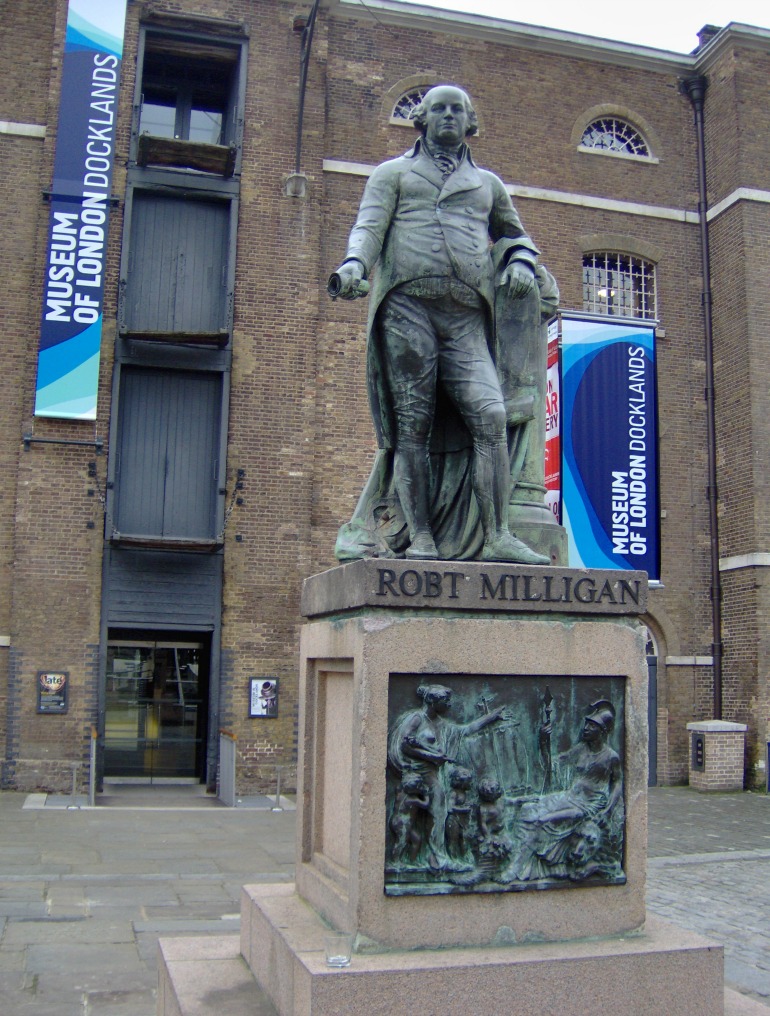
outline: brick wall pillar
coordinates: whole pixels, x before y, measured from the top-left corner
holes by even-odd
[[[687,727],[690,737],[689,783],[691,787],[704,791],[723,791],[744,790],[744,766],[745,742],[747,726],[743,724],[718,720],[688,722]]]

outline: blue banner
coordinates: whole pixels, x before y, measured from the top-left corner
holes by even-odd
[[[65,43],[39,348],[35,411],[36,416],[93,420],[96,414],[105,268],[121,62],[127,0],[70,0]]]
[[[638,569],[647,571],[651,579],[659,579],[659,527],[656,394],[654,326],[634,321],[600,321],[565,317],[561,318],[562,364],[562,444],[563,448],[562,521],[569,536],[569,563],[571,567]]]

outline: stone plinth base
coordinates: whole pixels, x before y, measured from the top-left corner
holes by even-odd
[[[633,616],[643,610],[647,584],[641,575],[467,563],[370,561],[351,564],[307,580],[303,595],[304,612],[313,618],[302,630],[300,670],[301,745],[299,766],[297,891],[329,924],[387,950],[489,946],[502,942],[568,940],[630,933],[644,923],[647,766],[647,674],[644,631]],[[388,768],[389,704],[394,674],[434,683],[460,674],[468,682],[538,680],[543,685],[568,677],[595,698],[607,678],[618,682],[617,708],[625,715],[623,772],[625,804],[624,883],[585,887],[564,880],[564,887],[541,891],[395,896],[385,892],[388,821],[386,775]],[[556,749],[570,743],[565,733]]]
[[[430,1016],[494,1016],[513,1011],[519,1016],[584,1016],[588,1013],[610,1012],[620,1016],[724,1016],[723,949],[719,946],[649,915],[643,929],[636,934],[601,940],[442,950],[391,951],[374,955],[355,954],[348,969],[334,971],[325,965],[323,943],[326,926],[290,886],[262,885],[245,887],[240,951],[281,1016],[402,1016],[414,1012]]]
[[[720,720],[689,722],[687,728],[691,738],[689,776],[690,787],[702,791],[741,791],[744,786],[744,765],[746,725]]]

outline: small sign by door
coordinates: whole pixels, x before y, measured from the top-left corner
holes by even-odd
[[[68,672],[39,672],[37,676],[37,713],[46,714],[63,714],[67,712],[68,706]]]

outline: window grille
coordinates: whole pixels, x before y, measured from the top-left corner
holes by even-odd
[[[432,86],[433,85],[423,85],[409,90],[400,97],[395,104],[391,116],[391,121],[400,122],[410,122],[413,117],[414,111]]]
[[[645,158],[650,158],[651,154],[647,143],[638,131],[629,123],[621,119],[613,117],[605,117],[594,120],[588,124],[583,133],[580,144],[582,147],[629,155],[633,155]]]
[[[583,256],[583,310],[592,313],[643,318],[656,318],[656,306],[655,265],[641,258],[625,254],[604,252],[587,254]]]

